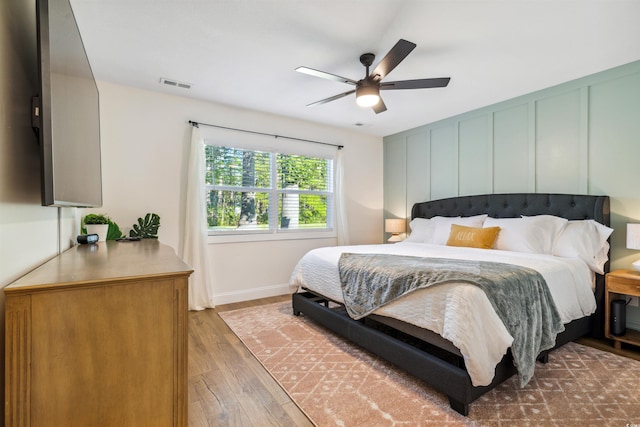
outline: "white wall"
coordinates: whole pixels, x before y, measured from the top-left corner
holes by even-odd
[[[148,212],[155,212],[161,216],[159,239],[177,250],[181,242],[185,177],[191,129],[189,120],[344,145],[345,182],[346,206],[352,244],[380,243],[382,234],[383,183],[382,179],[383,151],[382,138],[362,135],[351,131],[245,110],[103,82],[99,82],[103,163],[103,208],[90,211],[107,213],[126,234],[138,217]],[[216,304],[226,303],[286,293],[288,280],[295,263],[308,249],[337,244],[335,239],[313,239],[264,242],[209,244],[210,259],[213,270]]]

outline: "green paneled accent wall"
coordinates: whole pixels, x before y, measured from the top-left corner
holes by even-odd
[[[430,162],[430,184],[429,193],[432,199],[437,199],[455,196],[458,194],[458,147],[456,143],[457,135],[455,123],[430,130],[430,159],[437,159],[437,161]],[[408,173],[407,177],[411,177],[411,173]]]
[[[458,190],[460,194],[484,194],[492,192],[493,158],[492,154],[493,150],[493,146],[491,136],[492,128],[492,124],[487,116],[480,116],[460,121],[458,133],[459,159],[458,184]]]
[[[530,169],[531,155],[529,136],[530,125],[529,120],[529,104],[522,104],[506,109],[498,110],[488,115],[492,117],[494,130],[493,139],[494,153],[493,188],[495,193],[524,192],[533,191],[531,184],[531,173]]]
[[[587,190],[580,185],[585,179],[580,172],[581,157],[580,110],[580,90],[575,90],[570,92],[543,99],[536,102],[535,127],[535,190],[541,192],[579,193],[583,193]]]
[[[406,164],[407,162],[407,149],[406,138],[402,137],[386,139],[384,143],[384,196],[385,214],[385,218],[406,218],[411,214],[406,209],[407,191],[407,175],[403,172],[407,170]]]
[[[406,197],[405,201],[427,199],[430,197],[429,191],[430,173],[430,168],[426,167],[423,162],[424,158],[429,157],[429,147],[428,140],[425,134],[407,135],[406,142],[407,157],[406,155],[407,169],[413,171],[410,177],[407,177],[406,192]],[[410,216],[412,204],[406,204],[407,216]]]
[[[626,249],[626,223],[640,223],[640,60],[622,66],[486,107],[385,137],[385,217],[409,216],[412,205],[417,202],[461,195],[515,192],[542,192],[603,194],[611,196],[612,226],[615,230],[611,238],[612,250],[612,269],[631,268],[631,263],[640,258],[640,252]],[[640,329],[640,310],[630,307],[628,321],[631,327]]]

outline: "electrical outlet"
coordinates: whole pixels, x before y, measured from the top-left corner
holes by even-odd
[[[635,296],[631,296],[627,297],[630,298],[630,302],[627,304],[630,306],[639,307],[639,297]]]

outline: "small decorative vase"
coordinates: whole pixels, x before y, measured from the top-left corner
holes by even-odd
[[[106,241],[109,225],[110,224],[86,224],[85,226],[88,234],[97,234],[98,236],[98,241]]]

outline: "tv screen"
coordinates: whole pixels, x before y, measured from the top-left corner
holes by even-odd
[[[36,123],[41,151],[42,205],[49,206],[100,207],[102,202],[101,154],[100,141],[99,96],[97,87],[69,0],[37,0],[39,84],[40,92],[35,101],[34,114],[38,116]]]

